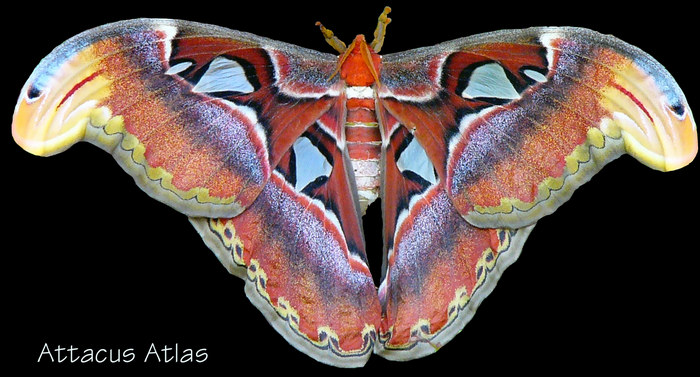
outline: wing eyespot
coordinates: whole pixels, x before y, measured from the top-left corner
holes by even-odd
[[[26,95],[27,102],[32,102],[39,98],[42,94],[42,90],[37,87],[37,86],[33,84],[32,83],[27,90]]]
[[[674,103],[676,104],[672,104],[668,105],[668,106],[675,115],[680,119],[681,119],[685,116],[686,110],[685,106],[681,103]]]

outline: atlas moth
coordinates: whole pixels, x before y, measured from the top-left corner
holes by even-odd
[[[323,53],[216,26],[176,20],[138,19],[108,24],[77,35],[56,48],[37,67],[21,91],[11,127],[15,141],[28,152],[44,156],[60,153],[78,141],[88,141],[110,153],[145,193],[185,214],[228,271],[244,280],[247,295],[275,329],[296,348],[323,363],[346,367],[362,366],[373,352],[391,360],[407,360],[430,355],[454,337],[471,319],[480,303],[493,289],[503,270],[515,261],[537,220],[553,212],[608,162],[626,153],[654,169],[669,171],[688,165],[697,153],[697,130],[685,97],[669,73],[649,55],[613,37],[578,28],[536,28],[491,32],[400,53],[379,55],[389,20],[386,7],[369,44],[361,34],[347,45],[319,23],[324,37],[339,55]],[[383,217],[384,263],[379,287],[375,286],[369,269],[361,223],[366,207],[381,197]]]

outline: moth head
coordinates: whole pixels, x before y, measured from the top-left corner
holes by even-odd
[[[350,86],[368,86],[379,81],[379,71],[381,64],[381,58],[374,50],[370,49],[363,35],[358,35],[353,41],[339,60],[340,77]]]
[[[368,86],[379,81],[379,70],[381,66],[381,58],[378,54],[383,45],[387,26],[392,21],[387,16],[392,9],[386,6],[383,11],[379,16],[377,26],[374,33],[374,38],[372,42],[368,44],[365,39],[364,35],[357,35],[353,42],[348,46],[341,40],[330,30],[324,27],[319,21],[315,24],[320,27],[322,33],[327,43],[341,54],[339,58],[338,66],[336,73],[340,73],[341,78],[350,86]]]

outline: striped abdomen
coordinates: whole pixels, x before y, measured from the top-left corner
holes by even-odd
[[[353,166],[362,213],[364,213],[368,205],[379,197],[380,180],[381,135],[375,111],[375,102],[373,89],[369,87],[350,87],[346,88],[347,102],[347,115],[345,127],[346,140],[350,158]]]

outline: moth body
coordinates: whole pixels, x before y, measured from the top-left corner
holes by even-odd
[[[375,110],[376,106],[376,81],[381,65],[381,58],[376,52],[369,48],[363,36],[359,35],[355,39],[346,52],[339,57],[339,69],[341,78],[345,85],[346,110],[345,133],[348,151],[355,175],[355,180],[361,211],[365,213],[367,206],[379,197],[380,189],[380,163],[382,139]]]
[[[358,194],[362,212],[364,213],[368,205],[379,197],[380,181],[381,135],[374,107],[374,98],[366,98],[350,97],[358,87],[348,87],[346,91],[347,99],[347,115],[345,125],[345,135],[349,156],[353,167]]]

